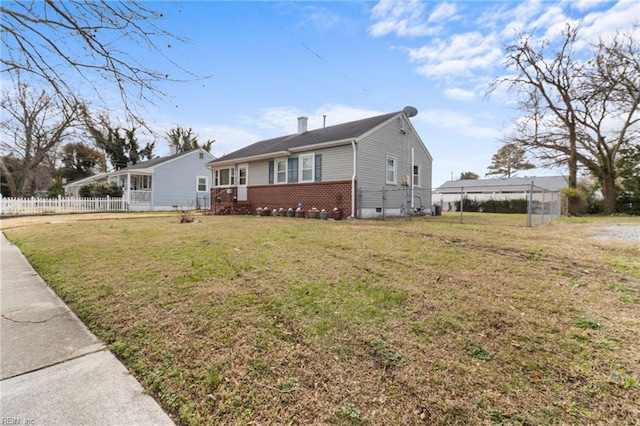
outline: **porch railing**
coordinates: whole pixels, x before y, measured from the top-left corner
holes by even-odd
[[[129,200],[131,204],[142,204],[151,205],[151,197],[152,191],[148,190],[130,190],[129,192],[130,196]],[[126,193],[125,196],[126,199]]]

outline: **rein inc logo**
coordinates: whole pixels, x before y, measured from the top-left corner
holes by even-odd
[[[17,417],[1,417],[0,420],[0,424],[3,425],[35,425],[36,423],[34,419]]]

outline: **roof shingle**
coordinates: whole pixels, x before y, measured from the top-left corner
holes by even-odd
[[[272,153],[285,151],[295,148],[314,145],[322,143],[356,138],[362,135],[400,113],[398,111],[377,116],[309,131],[299,134],[293,134],[256,142],[248,146],[213,160],[210,164],[232,160],[242,159]]]

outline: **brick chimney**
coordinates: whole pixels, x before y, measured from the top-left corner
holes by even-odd
[[[300,134],[305,133],[307,130],[307,123],[308,117],[303,116],[299,116],[301,117],[298,117],[298,132],[296,133]]]

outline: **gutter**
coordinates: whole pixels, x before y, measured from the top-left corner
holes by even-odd
[[[346,139],[338,140],[333,141],[320,143],[311,145],[307,145],[296,147],[289,148],[289,152],[308,151],[314,149],[319,149],[326,148],[348,144],[353,141],[353,138]]]
[[[206,163],[206,167],[212,169],[216,168],[220,166],[231,165],[264,159],[268,159],[280,157],[285,157],[290,155],[292,153],[289,151],[277,151],[275,152],[266,153],[248,157],[240,157],[223,161],[219,161],[213,160],[212,162]]]

